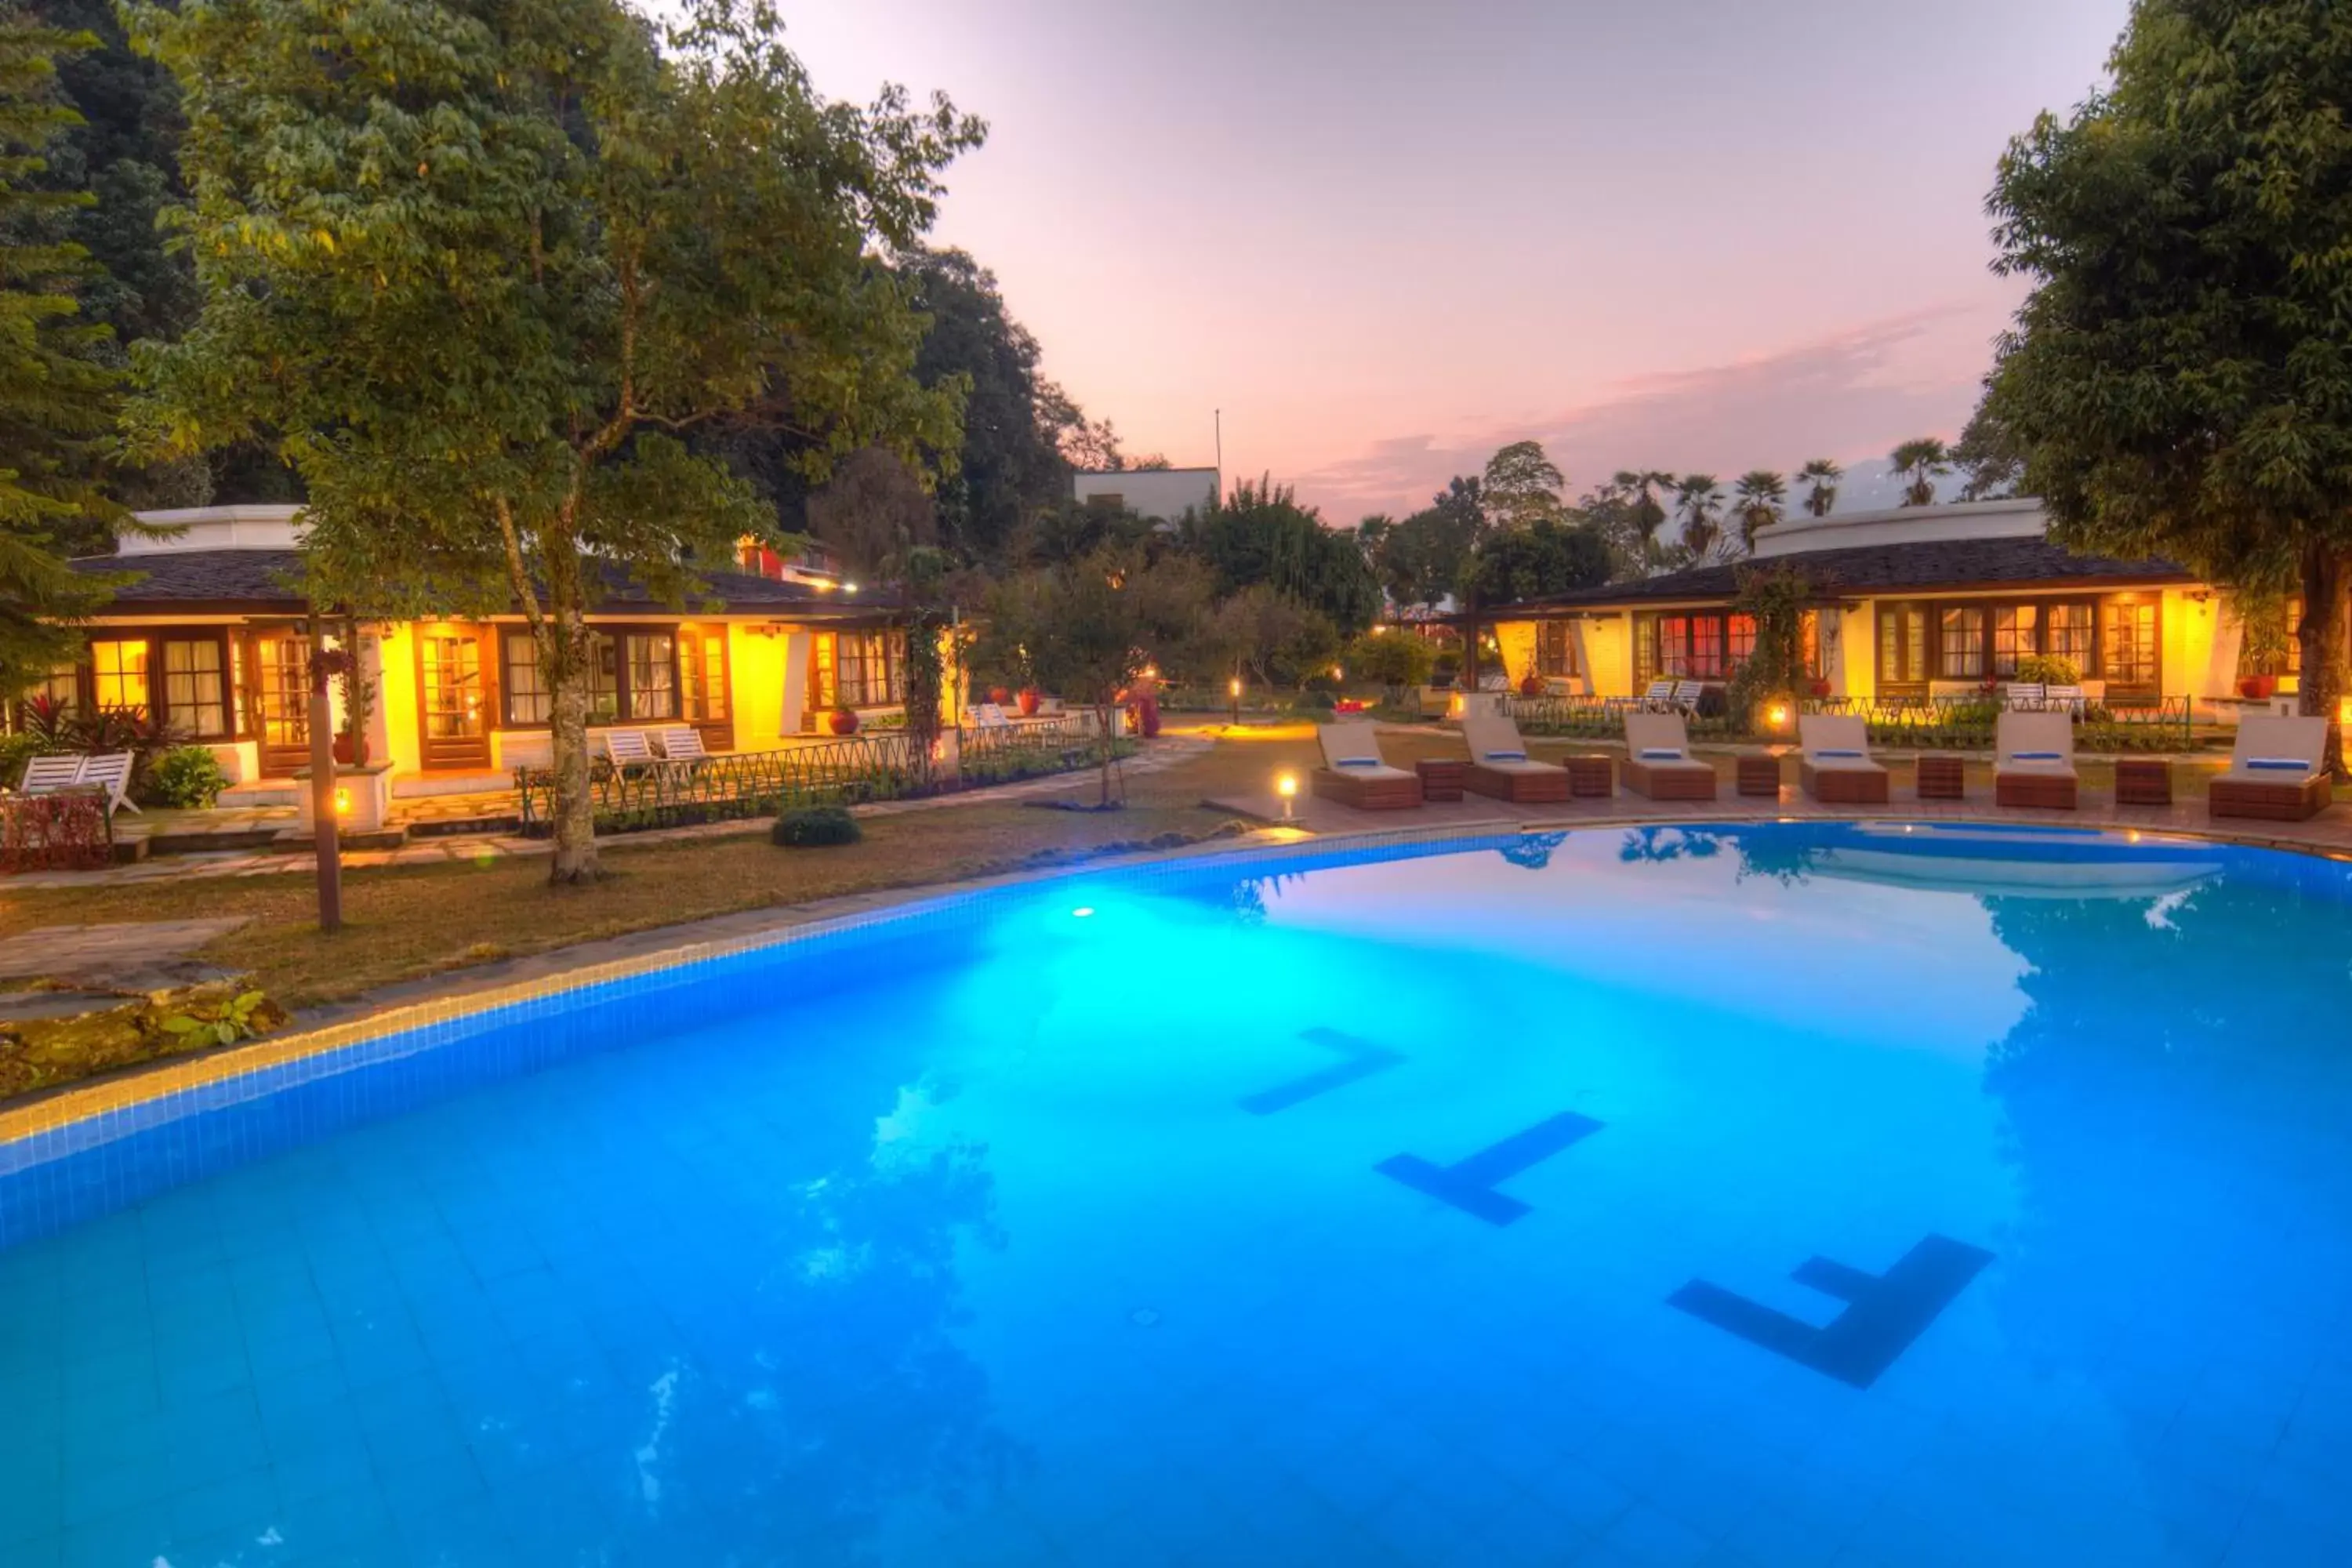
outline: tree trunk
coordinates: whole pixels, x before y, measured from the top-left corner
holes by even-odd
[[[321,620],[314,614],[308,622],[310,692],[308,702],[308,720],[319,923],[322,932],[332,933],[341,929],[340,825],[336,801],[338,788],[331,706]]]
[[[590,641],[579,603],[569,596],[551,608],[539,649],[550,689],[555,845],[550,879],[552,885],[594,882],[600,873],[594,827],[586,731],[590,699]]]
[[[1098,806],[1107,809],[1111,803],[1111,781],[1116,751],[1112,730],[1112,705],[1098,700],[1096,706],[1100,763]]]
[[[2327,719],[2326,764],[2332,777],[2342,781],[2347,775],[2340,725],[2336,721],[2346,682],[2346,628],[2347,582],[2352,582],[2346,553],[2323,546],[2313,546],[2305,550],[2302,566],[2303,613],[2298,629],[2301,662],[2299,671],[2300,709],[2303,714]]]

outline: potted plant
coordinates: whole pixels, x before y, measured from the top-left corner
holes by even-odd
[[[1809,691],[1811,696],[1816,699],[1828,699],[1832,694],[1832,683],[1826,677],[1813,677],[1809,683]]]
[[[1017,694],[1017,710],[1023,717],[1034,717],[1040,710],[1043,696],[1035,687],[1024,687]]]
[[[2239,685],[2242,697],[2255,700],[2266,700],[2275,694],[2278,678],[2286,666],[2290,645],[2285,599],[2276,594],[2245,596],[2241,605],[2243,624]]]
[[[988,698],[989,701],[1000,707],[1011,704],[1014,700],[1013,691],[1009,688],[1003,686],[994,686],[989,689]]]
[[[854,710],[845,707],[836,707],[828,713],[827,723],[831,732],[837,736],[847,736],[856,734],[858,731],[860,722],[859,716]]]

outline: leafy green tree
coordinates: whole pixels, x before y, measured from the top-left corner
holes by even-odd
[[[1561,493],[1566,480],[1560,470],[1549,458],[1539,442],[1529,440],[1504,446],[1489,459],[1480,481],[1481,499],[1488,525],[1495,528],[1525,528],[1539,521],[1558,521],[1563,510]]]
[[[1950,459],[1964,478],[1958,500],[1969,501],[2005,499],[2017,495],[2023,477],[2023,456],[1996,416],[1982,400],[1950,452]]]
[[[1468,598],[1483,608],[1602,585],[1610,580],[1613,562],[1607,542],[1591,528],[1543,520],[1526,528],[1497,531],[1487,538],[1475,552],[1465,584]]]
[[[1390,599],[1402,607],[1434,607],[1451,593],[1483,524],[1467,508],[1433,506],[1369,533],[1360,524],[1359,538],[1378,580]]]
[[[1738,567],[1734,608],[1750,616],[1756,629],[1752,650],[1737,672],[1727,699],[1733,715],[1753,722],[1759,710],[1775,702],[1785,709],[1790,735],[1811,680],[1804,656],[1803,618],[1817,598],[1812,582],[1794,564]]]
[[[2347,563],[2352,563],[2352,321],[2342,307],[2352,275],[2352,131],[2343,107],[2352,97],[2352,15],[2315,0],[2141,0],[2112,59],[2114,84],[2063,121],[2046,113],[2007,151],[1990,199],[2003,271],[2035,285],[2000,351],[1985,410],[2023,456],[2025,487],[2049,509],[2053,537],[2075,548],[2170,558],[2244,590],[2298,588],[2302,595],[2300,697],[2305,713],[2333,716],[2343,693]],[[2342,774],[2339,731],[2329,725],[2328,765]]]
[[[1782,521],[1788,486],[1780,473],[1759,469],[1748,471],[1734,483],[1733,513],[1738,521],[1744,548],[1752,553],[1759,534]]]
[[[1411,630],[1377,627],[1355,639],[1345,651],[1344,662],[1351,677],[1380,683],[1392,698],[1400,697],[1406,689],[1426,684],[1434,669],[1437,649],[1428,639]]]
[[[1935,504],[1938,481],[1953,471],[1949,449],[1942,440],[1933,437],[1924,437],[1899,443],[1887,459],[1895,475],[1906,480],[1899,504],[1906,508]]]
[[[1817,458],[1807,461],[1798,472],[1798,480],[1808,487],[1803,504],[1808,513],[1815,517],[1826,516],[1833,510],[1843,470],[1840,465],[1829,458]]]
[[[378,613],[523,608],[552,700],[557,882],[597,875],[585,734],[593,651],[584,617],[617,573],[680,606],[699,595],[698,563],[725,563],[739,535],[774,531],[751,488],[681,437],[730,421],[786,423],[811,439],[802,465],[819,480],[833,459],[877,443],[953,465],[961,384],[923,389],[913,376],[922,322],[872,251],[912,247],[933,217],[940,171],[982,132],[942,100],[918,111],[893,88],[866,112],[818,99],[765,5],[704,0],[664,33],[609,0],[530,0],[471,11],[415,0],[322,12],[304,0],[226,0],[176,9],[135,5],[132,36],[180,79],[189,127],[182,159],[194,200],[184,217],[205,299],[200,324],[179,342],[142,353],[142,427],[157,449],[187,452],[269,431],[309,488],[311,596]]]
[[[1346,636],[1363,630],[1380,617],[1381,585],[1352,537],[1325,526],[1316,510],[1299,505],[1291,488],[1272,484],[1270,478],[1242,482],[1204,518],[1195,521],[1191,537],[1225,595],[1262,583],[1327,616]]]
[[[108,329],[79,315],[75,293],[94,276],[85,249],[66,237],[66,221],[89,197],[37,188],[52,141],[79,119],[57,90],[57,58],[90,47],[92,38],[37,25],[20,11],[0,11],[0,699],[16,694],[73,648],[76,635],[64,624],[104,600],[108,584],[72,571],[54,548],[57,534],[103,521],[111,510],[100,492],[99,459],[112,420],[116,378],[99,358]]]
[[[1690,562],[1704,562],[1713,558],[1723,542],[1720,485],[1716,476],[1706,474],[1688,474],[1674,481],[1681,545]]]
[[[1118,695],[1154,663],[1182,663],[1207,610],[1208,576],[1198,562],[1179,553],[1152,558],[1135,546],[1113,543],[1072,561],[1024,572],[1000,584],[988,601],[986,619],[973,648],[974,665],[982,670],[1045,689],[1093,710],[1098,722],[1099,805],[1111,805],[1117,752],[1110,727]]]
[[[1580,498],[1570,515],[1599,534],[1611,548],[1616,577],[1637,577],[1654,572],[1663,562],[1663,551],[1656,533],[1667,517],[1654,492],[1661,476],[1622,469],[1607,481]]]
[[[837,555],[851,580],[875,584],[900,579],[910,552],[937,544],[939,530],[936,505],[920,479],[898,453],[880,446],[856,451],[836,465],[827,483],[810,497],[807,507],[809,531]]]

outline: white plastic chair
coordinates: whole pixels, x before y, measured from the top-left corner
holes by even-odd
[[[710,756],[698,731],[691,725],[665,726],[653,732],[653,739],[659,744],[663,757],[673,762],[697,763],[709,760]]]

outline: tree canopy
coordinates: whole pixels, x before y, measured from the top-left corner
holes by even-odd
[[[1363,630],[1378,618],[1381,606],[1381,585],[1352,536],[1327,528],[1316,510],[1299,505],[1291,488],[1274,484],[1268,477],[1254,483],[1245,479],[1203,518],[1195,521],[1193,539],[1221,593],[1230,594],[1262,583],[1322,614],[1346,637]]]
[[[2323,0],[2141,0],[2113,58],[2114,84],[2064,121],[2046,113],[2008,149],[1990,198],[2003,270],[2035,286],[2000,346],[1985,409],[2021,456],[2025,488],[2042,499],[2062,543],[2129,556],[2165,555],[2226,584],[2300,587],[2304,596],[2302,695],[2305,711],[2332,715],[2341,689],[2347,557],[2352,551],[2352,319],[2341,307],[2352,280],[2352,16]],[[2330,765],[2342,766],[2331,724]]]
[[[1468,597],[1485,607],[1601,585],[1612,578],[1612,557],[1608,543],[1591,528],[1546,520],[1521,529],[1496,531],[1478,547],[1468,571]]]
[[[1490,528],[1521,528],[1541,521],[1559,521],[1563,510],[1561,492],[1566,482],[1560,469],[1550,461],[1539,441],[1525,440],[1502,447],[1489,460],[1480,480],[1480,497]]]
[[[58,535],[79,533],[111,511],[99,487],[99,456],[112,422],[115,377],[100,359],[109,330],[81,316],[76,295],[95,275],[84,248],[68,237],[70,217],[89,198],[40,188],[48,148],[80,119],[57,91],[55,58],[91,46],[93,39],[38,25],[20,11],[0,11],[0,696],[13,695],[70,650],[76,639],[68,623],[105,598],[105,584],[68,568],[58,549]]]
[[[916,245],[933,216],[940,171],[982,132],[942,99],[919,110],[891,88],[866,111],[819,99],[765,6],[704,0],[657,40],[646,20],[609,0],[530,0],[494,8],[408,1],[324,14],[299,0],[227,0],[199,7],[133,6],[133,36],[180,79],[189,127],[182,151],[204,314],[184,339],[141,353],[142,429],[159,450],[193,452],[268,431],[309,487],[313,595],[380,612],[523,606],[553,703],[559,879],[594,874],[583,733],[593,645],[583,619],[605,570],[625,571],[675,605],[697,595],[698,563],[727,562],[739,534],[773,531],[772,514],[724,463],[688,449],[687,435],[728,424],[783,427],[808,444],[796,459],[815,480],[842,455],[876,444],[953,466],[961,382],[925,388],[912,374],[923,331],[897,276],[869,258]]]

